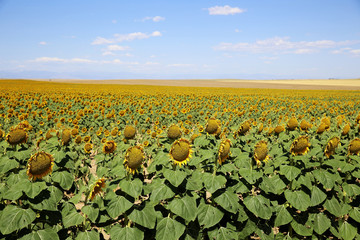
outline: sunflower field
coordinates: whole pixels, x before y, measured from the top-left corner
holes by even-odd
[[[335,239],[360,239],[360,91],[343,91],[207,88],[78,84],[57,83],[19,80],[1,80],[0,88],[0,239],[112,239],[116,240],[163,239]]]

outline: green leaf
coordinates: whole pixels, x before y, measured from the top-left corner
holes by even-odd
[[[194,197],[193,197],[186,196],[181,198],[172,200],[169,204],[168,206],[171,211],[184,219],[189,222],[192,221],[196,218],[196,214],[197,210],[196,201]]]
[[[44,240],[48,239],[55,240],[59,240],[59,237],[57,233],[54,229],[49,228],[41,230],[35,231],[34,231],[26,235],[19,239],[22,240]]]
[[[109,203],[107,210],[108,213],[111,218],[116,219],[117,217],[125,212],[133,206],[133,204],[124,197],[122,196],[118,197],[116,197],[112,199]]]
[[[75,210],[73,210],[65,216],[62,217],[63,221],[63,224],[65,228],[66,228],[79,225],[83,222],[84,218],[84,217]]]
[[[220,175],[216,176],[209,173],[204,173],[203,177],[203,181],[206,189],[211,193],[213,193],[217,190],[224,186],[226,182],[226,178],[224,176]]]
[[[122,191],[126,192],[126,193],[135,198],[136,198],[140,195],[142,191],[143,185],[142,181],[140,179],[136,178],[136,179],[128,181],[129,180],[123,179],[119,184],[119,185]]]
[[[313,232],[313,227],[312,227],[310,222],[309,221],[304,224],[298,223],[297,221],[293,220],[291,223],[291,225],[295,232],[301,236],[311,236]]]
[[[344,191],[346,194],[346,196],[350,196],[351,197],[355,196],[360,195],[360,188],[359,186],[354,184],[350,184],[344,183],[342,186]]]
[[[224,228],[225,227],[220,227],[215,236],[215,239],[218,240],[233,240],[238,239],[236,232],[230,229]]]
[[[214,199],[216,203],[217,203],[227,211],[232,213],[236,213],[239,207],[238,198],[238,197],[236,194],[229,191],[225,191]]]
[[[282,165],[281,164],[279,173],[283,175],[290,181],[294,180],[301,172],[301,170],[293,166],[286,165]]]
[[[260,185],[260,188],[266,192],[267,193],[271,193],[279,195],[280,194],[283,192],[286,186],[285,184],[278,175],[274,175],[274,176],[267,177],[263,177],[263,180]]]
[[[47,188],[46,183],[44,182],[28,182],[30,183],[26,185],[28,186],[24,189],[25,194],[30,198],[34,198],[38,195],[39,195],[41,191]]]
[[[92,231],[79,232],[79,233],[75,239],[76,240],[99,240],[100,238],[100,236],[98,232],[94,230],[90,230]]]
[[[320,235],[324,233],[331,225],[331,222],[329,218],[323,213],[318,213],[320,214],[314,214],[314,219],[313,223],[314,227],[314,231]]]
[[[187,180],[186,189],[192,191],[194,191],[202,189],[203,185],[203,181],[202,179],[203,173],[200,172],[195,170],[192,174]]]
[[[263,197],[264,196],[258,195],[256,196],[249,196],[244,199],[244,203],[248,210],[251,211],[254,215],[264,219],[270,219],[272,215],[272,211],[269,206],[268,200]]]
[[[335,216],[337,217],[341,217],[344,213],[342,210],[342,207],[335,197],[331,197],[333,198],[331,200],[327,199],[324,204],[325,209]]]
[[[3,174],[15,168],[19,167],[19,163],[15,160],[6,158],[5,160],[5,158],[1,158],[0,161],[0,174]]]
[[[350,217],[359,223],[360,223],[360,208],[358,207],[353,207],[355,208],[351,209],[349,213]]]
[[[300,190],[301,191],[296,191],[286,190],[285,193],[285,197],[288,202],[295,208],[301,211],[306,211],[307,209],[310,205],[310,197],[304,192]]]
[[[2,211],[2,213],[0,219],[0,232],[5,235],[21,229],[27,226],[31,223],[36,219],[36,214],[33,210],[29,209],[22,209],[17,207],[13,205],[7,205]]]
[[[240,176],[244,178],[249,184],[255,184],[255,183],[258,179],[262,177],[263,174],[262,173],[251,169],[247,169],[241,168],[238,172]]]
[[[176,194],[170,189],[172,188],[168,187],[163,181],[158,184],[155,185],[154,188],[151,193],[150,200],[157,203],[162,200],[168,199],[173,197]]]
[[[115,226],[111,228],[109,232],[112,240],[135,240],[144,239],[144,233],[140,230],[136,228],[125,227],[123,228],[118,225],[113,225]]]
[[[58,202],[62,199],[63,195],[63,192],[58,188],[54,186],[51,186],[44,190],[38,195],[33,199],[29,200],[31,205],[34,209],[41,210],[58,211],[57,206]]]
[[[177,221],[172,219],[168,217],[161,219],[161,221],[157,224],[156,231],[156,239],[165,240],[175,240],[179,239],[182,234],[183,234],[185,230],[185,226]]]
[[[134,209],[130,215],[128,216],[130,220],[142,226],[147,228],[152,229],[155,227],[156,217],[156,213],[154,209],[155,208],[150,205],[146,205],[142,210]]]
[[[280,205],[282,206],[279,206],[279,209],[276,215],[275,224],[275,226],[279,226],[287,224],[293,220],[293,218],[290,214],[287,209],[284,205]]]
[[[74,176],[70,173],[67,171],[60,171],[58,172],[54,172],[52,175],[52,180],[55,182],[59,183],[59,184],[63,189],[68,190],[70,189],[72,185],[74,180]]]
[[[349,240],[354,239],[357,233],[357,228],[352,225],[346,221],[345,220],[341,226],[340,225],[339,231],[341,238],[345,240]]]
[[[322,170],[314,170],[313,173],[314,177],[315,175],[316,180],[317,180],[327,189],[332,189],[334,187],[335,181],[336,180],[334,176],[330,173],[326,171],[321,169]]]
[[[311,195],[310,206],[316,206],[320,204],[325,200],[327,195],[321,190],[318,187],[314,186],[312,188]]]
[[[197,215],[198,220],[200,225],[204,225],[205,228],[209,228],[213,226],[219,222],[222,218],[224,214],[223,212],[216,208],[208,204],[201,202],[198,208]]]
[[[179,170],[173,171],[174,170],[165,169],[164,173],[163,171],[164,176],[173,186],[177,187],[183,182],[187,175],[185,172]]]
[[[90,205],[85,205],[87,206],[83,206],[81,210],[85,215],[86,213],[86,217],[90,219],[93,223],[95,222],[99,214],[99,208],[96,208]]]

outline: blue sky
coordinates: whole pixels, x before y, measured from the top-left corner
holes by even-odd
[[[23,0],[0,0],[0,78],[12,77],[31,78],[75,78],[98,79],[143,78],[161,79],[208,78],[271,79],[302,78],[360,78],[360,0],[279,0],[187,1],[147,1],[79,0],[75,1]]]

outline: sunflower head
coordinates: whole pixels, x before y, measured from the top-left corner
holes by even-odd
[[[174,124],[170,126],[167,132],[167,134],[168,138],[173,139],[177,139],[181,137],[182,133],[180,129],[177,125]]]
[[[267,142],[263,140],[260,140],[255,146],[254,153],[254,157],[258,166],[260,165],[263,160],[266,164],[267,163],[269,159],[268,152]]]
[[[71,131],[68,129],[66,129],[62,131],[61,140],[63,145],[68,145],[70,143],[71,139]]]
[[[33,180],[40,179],[48,174],[52,172],[53,165],[54,159],[51,154],[46,153],[42,151],[35,154],[31,156],[32,157],[28,160],[27,167],[27,174],[29,178]]]
[[[294,117],[293,117],[288,121],[287,125],[287,129],[291,131],[295,130],[298,126],[298,122],[296,118]]]
[[[82,141],[82,139],[80,135],[78,135],[77,137],[76,135],[75,142],[76,144],[80,144]]]
[[[331,125],[330,118],[329,117],[325,117],[321,119],[321,123],[325,123],[324,124],[326,130],[330,128],[330,123]]]
[[[56,135],[57,131],[54,129],[49,129],[47,132],[45,138],[46,136],[46,140],[47,140]]]
[[[191,156],[192,151],[191,146],[189,141],[185,139],[179,139],[174,142],[170,150],[170,156],[173,160],[175,165],[176,164],[180,166],[180,167],[188,162]]]
[[[343,129],[341,134],[343,135],[341,136],[344,136],[348,134],[350,130],[350,124],[346,124],[348,125],[345,125]]]
[[[349,145],[348,150],[348,154],[351,155],[359,155],[360,153],[360,139],[358,138],[356,138],[352,140]]]
[[[300,124],[300,129],[304,131],[308,131],[312,126],[312,124],[308,122],[304,119],[303,119]]]
[[[91,153],[92,148],[93,150],[93,145],[91,143],[87,142],[84,146],[84,151],[87,153]]]
[[[0,141],[3,137],[4,139],[5,133],[5,132],[0,129]]]
[[[228,158],[230,153],[231,141],[229,139],[225,139],[221,141],[220,146],[218,153],[218,162],[220,165]]]
[[[245,135],[250,129],[251,128],[251,124],[250,121],[245,121],[239,128],[237,132],[237,134],[241,135]]]
[[[96,195],[101,193],[102,191],[103,193],[103,188],[107,187],[106,186],[105,182],[105,178],[100,178],[102,179],[99,179],[92,185],[90,193],[88,198],[92,201],[95,197]]]
[[[293,155],[302,155],[306,154],[309,150],[310,144],[307,136],[301,136],[294,140],[295,141],[291,144],[290,151],[292,154]]]
[[[91,137],[88,135],[86,136],[85,136],[83,140],[85,141],[83,142],[90,142],[91,141]]]
[[[142,165],[144,158],[145,158],[144,155],[143,149],[139,146],[134,146],[129,148],[128,148],[125,154],[124,165],[125,165],[128,172],[132,174],[135,174],[135,172],[138,172],[138,168]]]
[[[11,145],[15,145],[22,144],[27,142],[28,135],[26,131],[24,129],[18,128],[19,129],[12,130],[8,133],[6,137],[6,141]]]
[[[275,134],[277,134],[277,135],[284,131],[286,129],[281,125],[277,126],[276,126],[274,130]]]
[[[125,127],[124,131],[124,135],[126,139],[133,139],[135,137],[136,131],[135,127],[130,125],[129,125]]]
[[[190,139],[191,143],[194,143],[195,139],[200,136],[202,135],[199,133],[194,133],[191,137]]]
[[[209,118],[207,122],[205,127],[205,131],[210,134],[217,135],[221,132],[221,128],[220,123],[221,125],[220,121],[214,118]]]
[[[103,146],[103,153],[107,154],[112,153],[116,150],[117,144],[112,140],[108,140],[110,141],[106,141]]]
[[[340,141],[339,137],[334,137],[330,139],[327,144],[325,148],[325,149],[324,153],[327,158],[330,158],[331,155],[335,154],[335,150],[340,142]]]

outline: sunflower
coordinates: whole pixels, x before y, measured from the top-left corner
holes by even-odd
[[[213,118],[209,118],[207,122],[205,127],[205,131],[209,134],[211,134],[217,136],[221,133],[221,124],[220,120]]]
[[[321,119],[321,123],[324,123],[326,131],[328,129],[329,129],[331,124],[330,119],[329,117],[323,117],[325,118]]]
[[[51,138],[56,135],[57,131],[54,129],[49,129],[47,132],[45,138],[46,136],[46,140],[50,139]]]
[[[71,130],[71,134],[73,137],[77,136],[79,132],[78,129],[75,128]]]
[[[352,140],[349,145],[348,150],[348,154],[355,155],[359,155],[360,153],[360,139],[358,138],[356,138]]]
[[[320,134],[324,132],[327,128],[327,127],[326,123],[322,122],[321,123],[318,128],[316,132],[316,133]]]
[[[53,165],[54,163],[54,159],[52,155],[43,151],[35,154],[31,156],[32,157],[28,160],[27,167],[27,175],[30,177],[28,178],[34,180],[38,179],[41,179],[48,174],[52,172]]]
[[[340,142],[340,141],[339,137],[334,137],[330,139],[327,144],[325,149],[324,153],[327,158],[330,158],[331,155],[335,154],[335,150]]]
[[[88,135],[84,137],[83,141],[86,142],[90,142],[91,141],[91,137]]]
[[[177,125],[174,124],[170,126],[167,132],[167,134],[168,138],[173,139],[177,139],[181,137],[182,133],[180,129]]]
[[[293,155],[302,155],[306,154],[309,150],[310,144],[307,136],[301,136],[294,140],[295,141],[291,144],[290,151],[292,154]]]
[[[68,129],[66,129],[62,131],[61,140],[62,138],[62,144],[64,145],[68,145],[70,143],[71,137],[71,131]]]
[[[104,145],[103,146],[103,153],[107,154],[112,153],[116,150],[117,145],[116,144],[113,140],[109,140],[111,141],[106,141]]]
[[[139,146],[134,146],[129,148],[128,148],[125,154],[124,164],[126,168],[127,171],[132,174],[136,174],[134,173],[139,171],[137,169],[141,166],[144,159],[144,154],[143,149]]]
[[[26,131],[22,129],[16,129],[9,132],[6,137],[6,141],[11,145],[13,145],[22,144],[27,142],[28,135]]]
[[[235,132],[239,135],[244,135],[250,130],[251,126],[250,121],[245,121],[239,128],[237,132]]]
[[[285,130],[285,128],[283,126],[279,125],[280,126],[276,126],[274,130],[275,134],[279,135],[279,134]]]
[[[82,139],[80,135],[78,135],[75,139],[75,143],[78,144],[80,144],[82,141]]]
[[[91,201],[95,198],[96,195],[101,193],[102,191],[103,193],[103,188],[107,187],[106,186],[105,182],[105,178],[100,178],[102,179],[99,179],[92,185],[90,193],[88,197]]]
[[[194,143],[195,139],[200,136],[202,135],[200,133],[196,133],[192,135],[190,139],[191,143]]]
[[[5,132],[0,129],[0,139],[1,139],[5,136]]]
[[[341,134],[343,135],[341,136],[344,136],[348,134],[350,129],[350,124],[346,124],[348,125],[345,125],[343,129]]]
[[[310,122],[309,124],[305,119],[303,119],[300,124],[300,129],[304,131],[308,131],[312,126]]]
[[[269,159],[268,153],[267,142],[263,140],[260,140],[255,146],[254,153],[254,157],[258,166],[261,165],[261,161],[267,163]]]
[[[298,122],[296,118],[294,117],[293,117],[288,121],[287,125],[287,129],[291,131],[295,130],[298,126]]]
[[[182,138],[180,139],[175,141],[172,145],[169,153],[171,158],[173,159],[175,165],[176,164],[180,166],[180,167],[188,162],[191,156],[192,151],[190,143],[188,140]]]
[[[133,139],[135,137],[136,131],[135,127],[133,126],[132,126],[129,125],[125,127],[124,131],[124,135],[126,139]]]
[[[93,149],[93,144],[90,143],[86,143],[84,147],[84,151],[87,153],[91,153],[92,147]]]
[[[220,165],[230,156],[228,155],[232,153],[230,151],[231,141],[229,139],[225,139],[221,141],[220,147],[218,153],[218,162]]]

